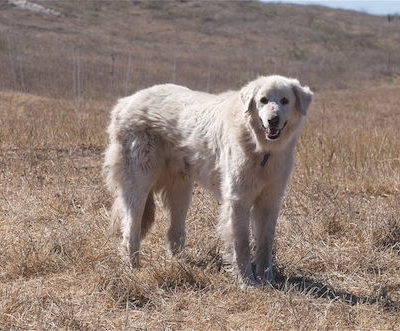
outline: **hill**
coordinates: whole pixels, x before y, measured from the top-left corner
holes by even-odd
[[[368,80],[390,78],[398,73],[400,61],[400,40],[399,35],[400,21],[354,12],[320,7],[233,1],[229,2],[163,1],[36,1],[47,8],[59,12],[59,16],[39,13],[20,9],[10,4],[0,4],[0,87],[49,95],[80,96],[105,96],[126,95],[139,88],[161,82],[171,81],[199,89],[213,91],[236,87],[259,74],[279,73],[284,75],[299,76],[314,87],[347,87],[354,83]]]

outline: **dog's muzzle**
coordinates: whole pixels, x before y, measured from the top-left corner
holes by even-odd
[[[267,140],[277,140],[279,137],[282,131],[285,127],[287,123],[287,120],[281,128],[274,126],[269,125],[266,129],[263,124],[263,126]]]

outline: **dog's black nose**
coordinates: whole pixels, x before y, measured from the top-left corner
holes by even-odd
[[[270,119],[268,119],[268,123],[270,127],[277,127],[279,124],[280,120],[279,116],[275,116]]]

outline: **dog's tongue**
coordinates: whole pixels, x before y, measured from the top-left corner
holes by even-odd
[[[267,130],[267,134],[273,136],[277,135],[279,133],[279,129],[275,128],[268,128]]]

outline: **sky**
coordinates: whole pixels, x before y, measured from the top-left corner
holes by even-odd
[[[365,12],[370,14],[377,15],[400,14],[400,0],[394,1],[367,1],[363,0],[343,1],[345,0],[340,1],[338,0],[334,1],[326,0],[328,1],[320,0],[298,0],[284,0],[278,1],[261,0],[267,2],[281,2],[301,4],[315,4],[322,5],[334,8],[338,8],[347,9]]]

